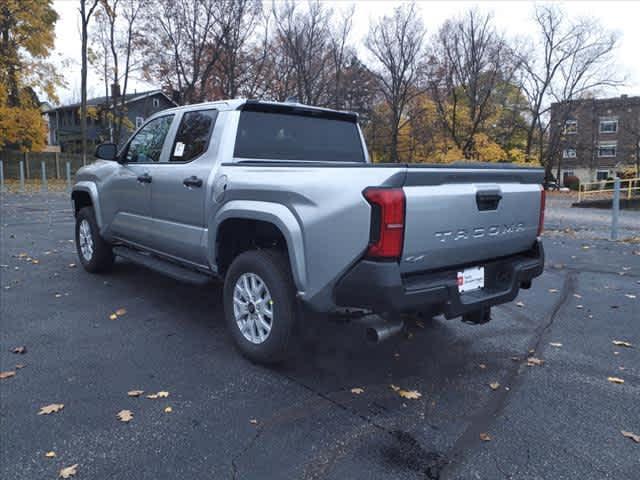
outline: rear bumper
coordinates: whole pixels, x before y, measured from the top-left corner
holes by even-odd
[[[516,297],[522,285],[527,286],[530,281],[542,273],[544,264],[544,250],[541,242],[537,240],[531,250],[518,254],[472,265],[462,265],[454,268],[402,276],[398,263],[363,260],[354,265],[337,283],[334,292],[335,304],[344,307],[364,308],[378,312],[400,312],[434,310],[444,313],[447,318],[451,318],[482,309],[511,301]],[[485,288],[460,295],[457,284],[457,273],[464,267],[482,265],[485,269]]]

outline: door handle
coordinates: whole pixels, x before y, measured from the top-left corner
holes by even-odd
[[[147,173],[144,174],[137,177],[138,182],[143,183],[151,183],[152,181],[152,177]]]
[[[203,180],[195,176],[190,176],[192,177],[188,177],[183,180],[183,184],[187,187],[194,187],[201,188],[203,184]]]

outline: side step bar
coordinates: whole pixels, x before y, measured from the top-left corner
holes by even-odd
[[[211,281],[212,277],[194,270],[183,267],[175,263],[165,260],[153,255],[145,253],[123,246],[117,246],[112,249],[114,254],[121,257],[182,282],[198,285],[203,285]]]

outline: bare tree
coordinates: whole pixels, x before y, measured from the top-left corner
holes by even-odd
[[[619,85],[622,81],[616,78],[616,69],[612,66],[613,54],[618,42],[616,34],[603,29],[595,19],[583,18],[574,21],[567,18],[561,9],[553,4],[536,6],[534,17],[538,30],[538,38],[521,50],[527,54],[521,54],[521,87],[528,99],[530,106],[530,122],[527,134],[526,154],[529,159],[532,157],[536,134],[538,135],[538,153],[549,178],[552,160],[558,156],[562,132],[562,128],[555,128],[548,132],[551,104],[555,102],[558,106],[554,121],[562,125],[571,111],[571,102],[600,87]],[[547,149],[543,148],[547,137]]]
[[[512,51],[505,40],[493,27],[491,14],[481,14],[476,10],[470,10],[458,19],[446,21],[438,33],[430,63],[431,70],[429,84],[431,94],[437,106],[441,121],[445,129],[466,158],[475,158],[475,137],[483,128],[485,122],[494,112],[497,105],[496,96],[499,86],[511,83],[517,65]]]
[[[379,87],[389,111],[390,146],[390,161],[395,162],[399,161],[398,149],[399,135],[406,109],[412,98],[419,93],[418,82],[424,54],[423,45],[425,29],[417,13],[415,3],[398,6],[391,17],[385,16],[373,24],[366,39],[365,45],[379,64],[373,70],[379,83]]]
[[[81,136],[83,163],[86,163],[87,145],[87,80],[88,58],[88,28],[89,22],[98,4],[98,0],[80,0],[80,7],[79,9],[81,21],[81,110],[80,114],[81,128]]]
[[[309,1],[306,8],[292,0],[287,0],[278,4],[274,3],[272,9],[275,26],[275,33],[273,55],[282,57],[283,62],[291,68],[295,91],[288,94],[295,93],[300,102],[318,105],[324,103],[329,79],[331,57],[328,53],[330,47],[331,35],[330,23],[333,12],[317,0]]]
[[[221,17],[221,10],[224,5],[216,0],[154,0],[146,12],[146,30],[148,34],[146,40],[144,73],[146,77],[162,81],[165,87],[178,93],[180,101],[184,103],[204,102],[212,75],[219,59],[224,35],[220,30],[218,21]]]

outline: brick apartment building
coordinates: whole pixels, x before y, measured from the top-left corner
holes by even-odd
[[[631,97],[623,95],[619,97],[603,99],[584,99],[572,101],[568,104],[553,104],[551,108],[551,119],[550,142],[558,142],[558,154],[553,166],[553,174],[556,175],[560,160],[560,182],[564,184],[564,179],[568,176],[577,176],[581,183],[602,180],[612,177],[615,173],[635,166],[640,152],[640,97]]]

